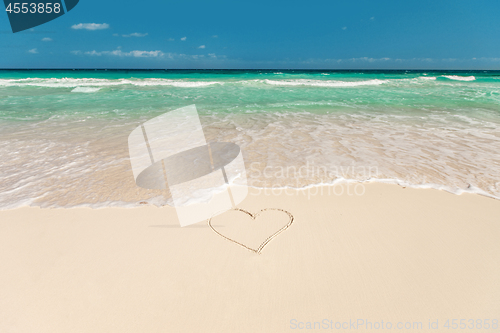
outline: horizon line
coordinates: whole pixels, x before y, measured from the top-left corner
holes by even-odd
[[[347,69],[336,69],[314,68],[312,69],[302,68],[229,68],[0,68],[0,71],[12,71],[16,70],[20,71],[39,70],[64,70],[68,71],[85,70],[105,70],[118,71],[122,70],[135,71],[173,71],[177,70],[186,71],[250,71],[268,71],[272,70],[289,71],[453,71],[457,72],[464,71],[500,71],[500,69],[361,69],[357,68]]]

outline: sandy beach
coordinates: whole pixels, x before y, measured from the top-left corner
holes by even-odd
[[[258,254],[220,236],[205,222],[182,228],[178,224],[174,211],[171,207],[45,209],[30,207],[0,211],[0,332],[263,332],[316,331],[363,332],[398,330],[408,332],[449,332],[453,319],[467,323],[481,321],[483,329],[473,328],[470,332],[496,332],[493,321],[500,319],[500,264],[500,201],[474,194],[456,195],[433,189],[412,189],[389,184],[365,183],[362,196],[353,192],[336,195],[326,187],[276,192],[251,189],[250,194],[238,207],[253,214],[269,208],[285,210],[294,217],[290,226],[270,241]],[[277,210],[266,210],[254,219],[244,212],[230,211],[212,219],[211,224],[221,234],[254,248],[291,220],[286,214]]]
[[[0,333],[278,333],[301,332],[374,333],[500,333],[500,42],[500,1],[367,1],[195,1],[133,3],[76,0],[21,2],[4,0],[6,11],[0,25],[0,301]]]

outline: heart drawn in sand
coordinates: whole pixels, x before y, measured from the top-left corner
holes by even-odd
[[[213,231],[220,236],[253,252],[259,254],[268,243],[289,227],[293,223],[294,219],[293,215],[287,211],[277,208],[269,208],[263,209],[257,213],[253,214],[243,209],[235,208],[223,214],[209,219],[208,224]],[[218,221],[216,227],[212,224],[215,219]]]

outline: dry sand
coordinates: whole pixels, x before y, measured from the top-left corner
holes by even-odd
[[[406,332],[482,332],[477,327],[477,320],[500,320],[500,201],[477,195],[463,194],[459,196],[436,190],[403,188],[386,184],[365,184],[365,195],[328,195],[328,187],[317,188],[324,195],[297,191],[272,195],[251,193],[239,207],[251,213],[267,208],[283,209],[293,214],[293,223],[263,248],[259,255],[218,235],[205,222],[183,228],[178,226],[173,208],[38,209],[23,208],[0,212],[0,332],[55,332],[274,332],[307,331],[307,322],[317,322],[315,331],[360,332],[389,331],[388,322],[396,332],[398,325],[415,325],[413,329],[398,330]],[[289,216],[278,211],[264,211],[255,220],[243,212],[230,211],[210,221],[217,231],[254,249],[271,234],[289,223]],[[475,319],[474,328],[462,330],[446,329],[446,319]],[[438,329],[429,329],[429,320],[435,326],[437,320]],[[483,332],[500,332],[491,328]]]

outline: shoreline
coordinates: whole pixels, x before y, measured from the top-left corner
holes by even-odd
[[[437,184],[413,184],[397,179],[369,179],[365,180],[347,179],[337,179],[330,183],[325,183],[311,184],[300,187],[286,186],[267,187],[253,186],[246,186],[251,190],[248,195],[255,195],[256,191],[265,193],[268,195],[274,195],[278,190],[278,194],[283,191],[308,191],[312,189],[325,188],[347,185],[360,184],[364,186],[374,184],[382,184],[395,185],[401,188],[421,189],[441,191],[458,196],[465,194],[476,195],[482,196],[494,200],[500,200],[500,197],[494,196],[479,188],[474,187],[470,189],[454,188],[445,185]],[[24,204],[20,206],[4,208],[0,206],[0,212],[26,208],[57,209],[66,209],[83,208],[96,209],[119,208],[130,209],[144,207],[154,207],[158,208],[165,207],[172,207],[167,204],[154,204],[159,200],[163,200],[162,195],[137,202],[132,202],[116,201],[94,204],[90,204],[86,203],[73,206],[53,206],[43,207],[39,204]],[[342,195],[337,191],[331,191],[337,196]],[[363,194],[354,193],[349,195],[359,196]],[[313,195],[317,195],[317,190]],[[239,184],[230,184],[234,186]],[[152,203],[147,201],[154,201]]]

